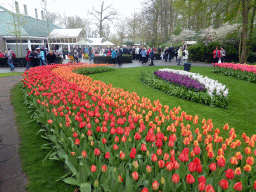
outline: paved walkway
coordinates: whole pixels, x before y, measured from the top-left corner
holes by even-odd
[[[116,67],[119,68],[125,68],[136,67],[149,66],[150,62],[147,63],[142,65],[141,62],[137,61],[133,61],[133,63],[131,63],[123,64],[122,66],[118,66],[118,64],[116,64]],[[154,60],[154,65],[157,66],[177,66],[177,61],[176,63],[175,59],[171,59],[173,60],[171,62],[167,62],[160,60]],[[208,67],[214,67],[211,64],[195,62],[191,62],[191,67],[195,66]],[[13,71],[10,71],[10,67],[0,67],[0,73],[8,73]],[[23,72],[25,71],[26,67],[16,67],[14,71],[12,72]],[[83,60],[80,62],[89,63],[89,61],[87,60]],[[68,63],[68,60],[64,60],[63,63]],[[181,66],[183,63],[184,62],[181,62]]]
[[[20,140],[15,122],[15,113],[11,105],[10,98],[11,93],[10,92],[11,88],[19,82],[22,77],[21,75],[0,78],[0,191],[7,192],[21,192],[25,191],[25,185],[27,184],[28,180],[25,175],[22,171],[21,166],[22,163],[19,156],[19,148]],[[133,63],[125,64],[121,66],[116,65],[116,68],[121,68],[140,67],[149,66],[149,63],[143,65],[138,61],[133,61]],[[173,59],[172,62],[166,62],[159,60],[154,61],[155,66],[177,66],[177,62]],[[212,67],[212,64],[200,63],[192,63],[192,67],[195,66]],[[12,73],[9,67],[0,67],[0,73]],[[15,72],[24,72],[26,68],[24,67],[16,67]],[[88,60],[83,60],[82,62],[88,63]],[[67,63],[68,61],[66,60],[62,63]]]
[[[0,78],[0,86],[1,84],[0,93],[0,191],[5,192],[21,192],[25,191],[25,186],[28,181],[25,175],[22,171],[21,166],[22,163],[19,156],[19,149],[20,139],[18,133],[17,126],[15,123],[15,113],[13,108],[11,104],[10,98],[11,92],[10,93],[11,88],[15,85],[20,81],[22,77],[20,74],[16,76],[12,76],[3,78]]]

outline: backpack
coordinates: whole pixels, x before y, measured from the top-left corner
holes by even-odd
[[[12,52],[12,58],[16,58],[16,56],[14,52]]]

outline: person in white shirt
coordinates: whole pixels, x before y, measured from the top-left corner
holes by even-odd
[[[183,58],[184,64],[187,62],[189,53],[186,47],[185,50],[183,52]]]

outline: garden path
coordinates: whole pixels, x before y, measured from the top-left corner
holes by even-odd
[[[25,191],[25,185],[27,184],[28,180],[26,176],[22,171],[21,167],[22,163],[19,156],[20,138],[18,132],[17,126],[15,123],[15,113],[10,99],[11,93],[11,88],[18,83],[22,78],[21,74],[20,75],[12,76],[0,78],[0,191],[7,192],[21,192]]]

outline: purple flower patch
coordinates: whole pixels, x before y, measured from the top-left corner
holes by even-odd
[[[190,89],[195,89],[197,91],[206,91],[206,89],[204,85],[197,81],[189,77],[190,76],[182,75],[165,71],[155,71],[154,74],[160,78],[161,78],[169,82],[180,86],[184,86]]]

